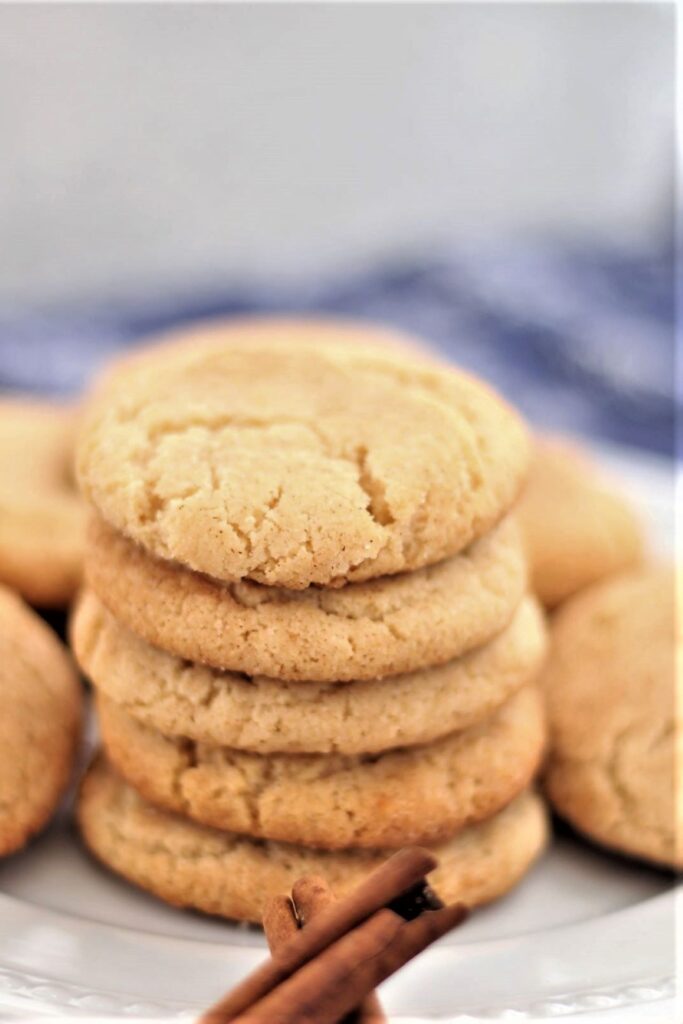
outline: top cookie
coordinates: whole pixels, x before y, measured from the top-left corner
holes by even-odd
[[[618,575],[575,596],[558,613],[553,622],[551,652],[543,678],[548,702],[551,748],[546,778],[546,789],[557,811],[593,839],[632,855],[683,868],[683,808],[677,805],[676,764],[683,764],[682,733],[678,712],[681,675],[676,665],[678,647],[673,573],[650,568]]]
[[[257,342],[289,347],[305,342],[314,345],[317,349],[350,345],[357,348],[378,350],[388,355],[409,356],[434,364],[444,365],[444,360],[428,341],[392,329],[358,322],[323,317],[302,319],[253,315],[242,318],[237,317],[205,319],[148,338],[141,344],[108,362],[90,392],[97,396],[114,382],[116,378],[146,364],[154,366],[169,359],[222,348],[226,346],[251,348]]]
[[[180,353],[157,365],[148,361],[117,375],[88,415],[78,450],[78,475],[83,491],[110,524],[160,558],[171,559],[220,580],[248,579],[298,590],[313,584],[332,585],[415,569],[456,553],[490,529],[513,504],[527,471],[528,449],[526,430],[514,412],[482,384],[457,371],[430,369],[420,362],[347,347],[292,341],[291,346],[255,337],[249,347],[228,343]]]

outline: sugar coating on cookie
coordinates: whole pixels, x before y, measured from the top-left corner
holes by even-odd
[[[48,627],[9,589],[0,586],[0,755],[3,759],[0,774],[0,855],[6,855],[20,848],[45,825],[53,813],[70,777],[80,730],[82,695],[78,678],[66,651]]]
[[[78,478],[85,495],[109,524],[160,558],[170,559],[221,580],[248,578],[269,585],[301,590],[312,584],[330,585],[416,569],[457,553],[496,524],[515,501],[527,472],[528,435],[517,415],[483,384],[456,370],[430,368],[421,362],[343,347],[319,349],[303,342],[286,346],[255,340],[249,347],[225,345],[152,365],[147,362],[117,377],[87,417],[78,448]]]
[[[460,828],[494,814],[528,785],[539,765],[545,742],[545,718],[538,690],[529,687],[514,695],[485,722],[426,745],[371,755],[260,755],[168,737],[143,725],[102,694],[98,695],[98,710],[103,743],[110,761],[123,777],[151,802],[209,825],[258,837],[334,849],[349,847],[395,847],[444,839]]]
[[[547,440],[538,443],[529,478],[517,508],[528,557],[532,589],[546,607],[555,607],[573,594],[605,577],[634,565],[641,559],[643,547],[642,530],[635,514],[625,499],[604,480],[596,468],[580,449],[568,443]]]
[[[21,399],[3,399],[0,403],[0,581],[17,590],[31,603],[43,607],[60,607],[68,604],[80,582],[85,541],[86,519],[85,507],[77,493],[72,472],[75,419],[75,410],[66,407]]]
[[[87,592],[81,598],[71,625],[72,646],[81,667],[99,690],[140,722],[162,733],[258,753],[370,753],[430,741],[480,722],[537,675],[546,650],[546,632],[542,614],[534,598],[524,598],[509,625],[486,644],[442,666],[383,679],[340,683],[288,683],[262,676],[248,677],[185,661],[147,643],[118,622],[92,592]]]
[[[338,682],[394,675],[446,662],[491,638],[509,623],[526,590],[526,566],[519,532],[510,517],[459,555],[421,570],[326,590],[314,586],[298,592],[244,581],[225,585],[148,554],[97,519],[91,524],[85,573],[89,585],[114,616],[151,643],[184,658],[221,668],[286,680],[308,680]]]
[[[548,701],[551,748],[545,779],[546,791],[557,812],[595,841],[631,855],[667,865],[683,867],[683,814],[675,777],[683,762],[681,721],[680,625],[675,622],[674,574],[666,569],[649,568],[621,574],[578,595],[561,608],[553,623],[551,653],[542,678]]]
[[[264,842],[204,827],[152,807],[115,775],[102,759],[92,766],[80,790],[77,814],[84,841],[94,855],[124,878],[173,905],[192,908],[233,919],[260,922],[265,903],[271,896],[289,892],[296,879],[305,874],[323,875],[339,897],[356,887],[391,851],[352,850],[329,852],[273,842]],[[518,882],[542,851],[548,838],[548,825],[542,800],[527,790],[493,818],[465,829],[433,850],[440,863],[429,882],[444,902],[462,901],[473,907],[496,899]]]

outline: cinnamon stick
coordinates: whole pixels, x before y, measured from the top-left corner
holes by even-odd
[[[299,878],[292,887],[292,898],[297,918],[303,927],[336,900],[325,879],[319,876],[311,875],[306,875]]]
[[[345,935],[237,1018],[234,1024],[331,1024],[335,1024],[364,996],[434,941],[462,922],[468,914],[465,907],[457,904],[437,911],[428,911],[411,921],[406,921],[392,910],[382,909],[351,932]]]
[[[266,905],[263,915],[262,922],[272,957],[276,958],[286,944],[299,930],[298,918],[291,898],[283,895],[271,898]]]
[[[346,898],[327,907],[305,928],[300,930],[287,942],[276,959],[271,959],[259,967],[230,993],[202,1016],[199,1024],[228,1024],[255,1004],[325,949],[380,909],[413,886],[437,866],[437,860],[427,851],[416,847],[400,851],[381,865]],[[399,923],[402,918],[388,910]],[[359,992],[354,1000],[356,1004],[363,993]]]
[[[292,889],[292,897],[297,917],[302,927],[333,902],[335,898],[331,889],[323,877],[308,875],[297,880]],[[354,1011],[345,1018],[343,1024],[386,1024],[386,1019],[377,995],[371,991],[358,1005]]]

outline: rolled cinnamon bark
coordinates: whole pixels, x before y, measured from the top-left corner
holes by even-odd
[[[463,921],[468,913],[462,905],[457,904],[437,911],[428,911],[411,921],[406,921],[393,911],[383,908],[352,931],[345,935],[237,1018],[235,1024],[331,1024],[335,1024],[352,1009],[355,1003],[434,941]]]
[[[283,895],[274,897],[268,901],[263,914],[262,923],[272,957],[276,958],[286,944],[299,931],[299,925],[291,897]]]
[[[200,1024],[227,1024],[246,1011],[325,949],[414,885],[437,866],[437,859],[426,850],[416,847],[399,851],[368,876],[348,897],[327,907],[304,929],[300,929],[283,948],[277,959],[271,959],[259,967],[231,992],[201,1017]],[[388,910],[398,922],[403,920]],[[363,993],[358,993],[353,1005]]]
[[[292,889],[292,898],[300,925],[304,926],[335,900],[333,893],[325,879],[319,876],[307,875],[297,880]],[[370,992],[344,1020],[344,1024],[386,1024],[386,1018],[378,998],[374,992]]]
[[[300,926],[304,926],[336,900],[325,879],[319,876],[311,875],[305,875],[298,879],[292,887],[292,899]]]

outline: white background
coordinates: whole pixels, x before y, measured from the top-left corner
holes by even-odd
[[[546,231],[593,237],[611,244],[641,244],[672,225],[674,5],[654,3],[358,4],[293,4],[0,4],[0,303],[232,280],[235,276],[276,275],[337,264],[356,266],[368,258],[465,240],[473,234]]]

